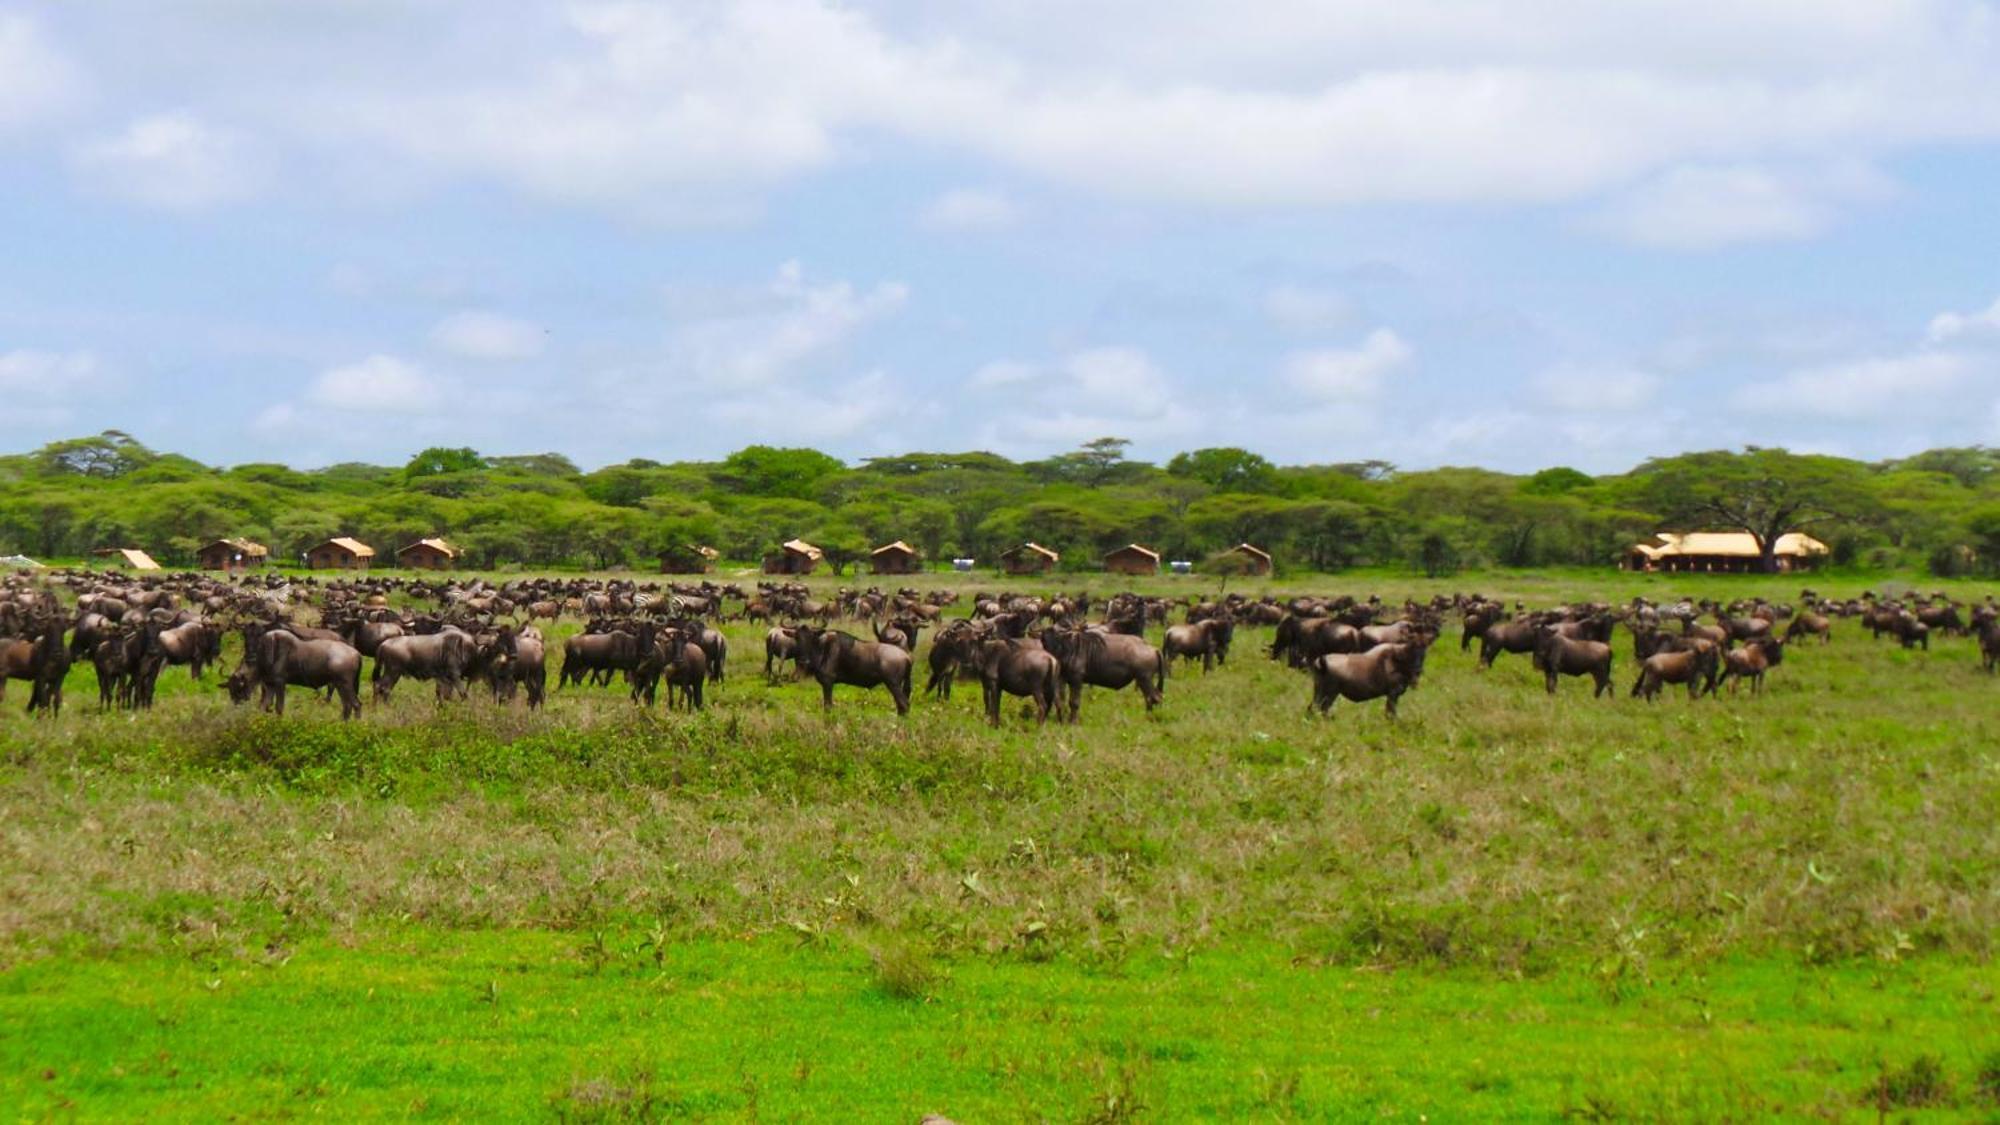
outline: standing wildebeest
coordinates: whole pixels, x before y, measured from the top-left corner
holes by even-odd
[[[691,628],[669,627],[658,634],[633,674],[633,697],[649,706],[657,700],[657,685],[664,678],[667,689],[667,709],[674,709],[677,696],[693,711],[703,708],[703,685],[709,678],[708,653],[698,641],[700,627],[697,623]]]
[[[1705,683],[1711,692],[1717,673],[1719,649],[1711,643],[1701,642],[1695,647],[1670,651],[1656,651],[1642,659],[1639,676],[1630,693],[1634,696],[1643,696],[1650,702],[1654,700],[1664,684],[1687,684],[1690,700],[1700,698]]]
[[[1314,693],[1309,709],[1315,708],[1325,716],[1336,701],[1343,698],[1357,703],[1386,697],[1386,715],[1396,716],[1398,699],[1420,681],[1428,647],[1426,643],[1407,642],[1376,646],[1363,653],[1322,655],[1312,663]]]
[[[1795,616],[1784,633],[1785,640],[1790,641],[1804,635],[1817,635],[1822,644],[1829,642],[1831,634],[1831,620],[1827,616],[1811,611],[1804,611]]]
[[[965,619],[956,619],[937,632],[927,657],[929,672],[925,694],[947,701],[951,698],[952,687],[962,668],[973,669],[975,648],[987,637],[985,630]]]
[[[1269,654],[1271,659],[1284,659],[1291,668],[1305,667],[1318,657],[1330,653],[1354,653],[1367,647],[1357,627],[1331,618],[1307,618],[1288,616],[1280,620]]]
[[[332,688],[340,697],[343,720],[361,716],[359,688],[362,658],[357,649],[339,640],[302,640],[289,631],[273,629],[259,635],[251,649],[251,679],[262,688],[264,706],[282,715],[285,707],[286,689],[290,685],[314,688]]]
[[[145,637],[141,631],[125,629],[108,632],[96,645],[91,656],[98,680],[101,709],[107,710],[114,706],[135,707],[142,703],[136,684],[145,653]]]
[[[797,630],[798,661],[821,685],[825,709],[832,709],[834,685],[845,684],[866,688],[882,686],[888,690],[899,715],[907,714],[912,691],[913,661],[910,653],[896,646],[861,639],[849,633],[801,625]]]
[[[65,628],[61,619],[51,615],[44,626],[41,637],[33,643],[29,664],[33,672],[31,693],[27,709],[30,714],[39,712],[53,716],[59,715],[62,706],[64,681],[71,666],[71,658],[65,640]]]
[[[1760,694],[1765,673],[1769,668],[1781,665],[1786,641],[1768,637],[1748,642],[1743,646],[1724,654],[1720,681],[1729,683],[1733,693],[1736,680],[1746,679],[1750,681],[1753,695]]]
[[[2000,665],[2000,620],[1989,619],[1981,623],[1977,630],[1977,638],[1985,671],[1992,674]]]
[[[779,625],[768,629],[765,639],[765,673],[768,680],[775,680],[775,666],[791,660],[795,676],[804,670],[798,665],[796,658],[797,653],[796,626]]]
[[[623,671],[629,674],[636,666],[642,655],[638,637],[622,629],[576,635],[567,638],[564,645],[564,659],[559,676],[559,687],[575,684],[582,686],[587,675]]]
[[[1490,668],[1500,653],[1533,654],[1540,640],[1541,625],[1533,619],[1518,619],[1491,623],[1481,635],[1481,648],[1477,667]]]
[[[380,641],[371,673],[374,695],[378,703],[388,701],[396,683],[405,675],[414,679],[436,681],[436,697],[441,703],[454,695],[463,695],[466,669],[472,658],[473,638],[453,626],[435,634],[394,636]]]
[[[1035,704],[1037,723],[1046,723],[1049,712],[1057,704],[1061,681],[1060,668],[1056,659],[1042,646],[1029,641],[992,639],[978,647],[976,657],[983,681],[985,707],[990,726],[998,726],[1003,693],[1030,698]]]
[[[1043,645],[1058,661],[1068,693],[1067,720],[1073,724],[1078,721],[1082,688],[1086,684],[1118,690],[1136,682],[1149,712],[1161,702],[1166,675],[1165,657],[1139,636],[1086,629],[1049,629],[1042,634]]]
[[[1226,664],[1228,649],[1233,638],[1233,619],[1226,614],[1206,618],[1196,623],[1169,627],[1165,633],[1162,649],[1169,663],[1175,658],[1190,660],[1200,657],[1205,674],[1217,663]]]
[[[1595,682],[1593,699],[1612,691],[1611,670],[1613,654],[1610,644],[1601,641],[1572,639],[1551,628],[1544,631],[1534,656],[1535,665],[1544,671],[1546,691],[1552,695],[1556,692],[1560,675],[1590,675]]]
[[[546,688],[546,676],[543,637],[538,629],[531,626],[517,631],[510,627],[502,627],[494,641],[500,657],[496,667],[495,691],[501,698],[511,701],[516,686],[524,688],[528,708],[533,711],[542,704]]]

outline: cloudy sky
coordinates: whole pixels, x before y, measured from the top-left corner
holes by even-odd
[[[609,2],[346,0],[0,3],[0,449],[113,427],[210,462],[400,460],[429,443],[567,453],[582,463],[712,457],[752,442],[813,445],[844,456],[976,448],[1037,457],[1104,434],[1132,438],[1136,455],[1238,443],[1287,463],[1383,457],[1401,464],[1619,470],[1650,454],[1757,442],[1878,457],[1939,445],[2000,441],[2000,9],[1972,0],[1264,0],[1253,8],[1199,0]]]

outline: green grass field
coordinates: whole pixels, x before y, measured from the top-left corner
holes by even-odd
[[[356,1114],[644,1119],[683,1116],[987,1121],[1212,1118],[1715,1118],[2000,1114],[2000,1022],[1992,957],[2000,913],[2000,689],[1962,637],[1907,653],[1842,621],[1831,646],[1795,648],[1760,698],[1629,700],[1630,638],[1620,631],[1619,699],[1593,701],[1576,681],[1550,699],[1522,656],[1480,673],[1449,631],[1395,723],[1374,706],[1308,719],[1306,678],[1262,658],[1270,630],[1243,629],[1227,669],[1178,672],[1151,718],[1132,694],[1089,693],[1081,726],[1040,728],[1011,708],[999,732],[980,720],[976,684],[897,720],[885,695],[842,689],[828,718],[811,684],[763,681],[760,630],[732,625],[730,677],[702,716],[638,712],[620,688],[556,692],[543,714],[433,700],[419,683],[353,725],[301,692],[284,720],[230,708],[218,690],[169,670],[151,715],[97,714],[89,668],[76,670],[60,722],[30,722],[14,684],[0,726],[0,1103],[20,1118]],[[1540,606],[1578,597],[1797,595],[1799,581],[1569,575],[1481,575],[1437,584],[1384,575],[1277,582],[1277,588],[1401,596],[1462,588]],[[1163,579],[1142,589],[1177,592],[1214,586]]]

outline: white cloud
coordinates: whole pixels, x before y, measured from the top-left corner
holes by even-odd
[[[95,380],[100,370],[97,359],[89,352],[59,352],[19,349],[0,354],[0,395],[11,397],[55,398],[68,396]]]
[[[325,370],[309,385],[304,401],[307,406],[349,412],[375,414],[419,414],[431,412],[443,405],[446,397],[443,386],[417,365],[393,356],[376,354],[355,363]]]
[[[70,100],[79,85],[74,66],[45,39],[36,23],[25,14],[0,12],[0,131],[29,125]]]
[[[1964,385],[1973,368],[1963,356],[1941,351],[1919,351],[1905,355],[1863,359],[1793,372],[1775,381],[1745,386],[1732,396],[1731,403],[1740,410],[1778,412],[1865,423],[1893,416],[1949,414],[1959,407],[1947,393]]]
[[[1140,349],[1124,346],[1107,346],[1074,351],[1051,363],[1033,364],[1009,360],[985,364],[968,379],[968,386],[988,400],[980,412],[988,421],[983,440],[1005,448],[1045,450],[1107,435],[1144,439],[1184,436],[1200,429],[1201,417],[1180,387]]]
[[[880,372],[873,372],[824,392],[794,387],[781,393],[727,398],[709,405],[704,412],[707,417],[731,429],[758,435],[758,439],[772,441],[829,442],[843,440],[906,419],[911,398]]]
[[[447,317],[434,326],[430,338],[433,345],[448,353],[466,358],[501,361],[530,358],[541,353],[545,335],[540,327],[528,322],[485,311],[467,310]]]
[[[899,311],[908,300],[909,288],[900,282],[883,282],[863,291],[847,280],[810,284],[799,262],[782,264],[771,283],[736,306],[711,313],[685,327],[675,345],[678,363],[710,383],[735,388],[762,386],[790,375],[808,363],[835,350],[866,326]]]
[[[1288,284],[1271,287],[1265,294],[1262,303],[1264,313],[1272,322],[1289,331],[1302,333],[1321,332],[1347,328],[1357,317],[1359,310],[1353,298],[1340,290],[1316,288]]]
[[[82,144],[72,152],[73,168],[98,191],[144,205],[171,210],[193,210],[246,199],[259,189],[264,177],[241,134],[211,126],[189,112],[172,112],[138,118],[117,135]]]
[[[957,189],[944,193],[930,203],[920,217],[920,224],[927,229],[947,232],[988,231],[1002,229],[1013,225],[1019,219],[1019,210],[1008,195],[1000,191],[976,189]]]
[[[1821,233],[1850,205],[1883,197],[1890,191],[1885,177],[1869,168],[1851,165],[1809,168],[1738,165],[1682,165],[1671,169],[1612,202],[1591,220],[1592,227],[1636,245],[1665,249],[1704,250],[1750,242],[1803,240]]]
[[[1359,347],[1350,349],[1320,349],[1294,352],[1286,357],[1282,370],[1283,380],[1300,393],[1322,402],[1348,402],[1373,399],[1379,396],[1387,377],[1405,368],[1413,354],[1412,350],[1393,330],[1378,328],[1369,334]]]
[[[103,369],[91,352],[59,352],[25,349],[0,353],[0,428],[38,429],[70,424],[75,417],[75,405],[103,388]]]
[[[1928,331],[1928,338],[1934,343],[1942,343],[1961,337],[1989,337],[2000,333],[2000,299],[1996,299],[1992,304],[1983,309],[1968,313],[1950,312],[1941,313],[1931,320]]]
[[[978,155],[1114,196],[1220,205],[1330,205],[1375,201],[1543,202],[1584,199],[1665,173],[1626,205],[1647,237],[1709,245],[1796,233],[1824,221],[1821,196],[1759,177],[1765,161],[1864,160],[1913,146],[2000,135],[2000,88],[1990,81],[2000,54],[1990,11],[1973,0],[1824,6],[1777,0],[1706,6],[1549,0],[1477,10],[1439,0],[1389,6],[1274,1],[1249,22],[1217,3],[1010,5],[1008,14],[882,1],[839,6],[814,0],[744,0],[724,5],[576,4],[565,26],[486,73],[462,64],[373,95],[303,99],[304,132],[327,144],[386,147],[412,167],[499,180],[538,196],[676,220],[740,217],[767,187],[868,153],[880,137]],[[1734,221],[1717,199],[1745,205]]]
[[[1530,388],[1542,403],[1556,410],[1581,413],[1617,413],[1635,411],[1650,406],[1660,388],[1660,378],[1650,373],[1637,370],[1558,367],[1539,372],[1530,382]]]

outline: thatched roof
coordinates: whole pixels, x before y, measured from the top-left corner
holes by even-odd
[[[1681,557],[1734,557],[1754,559],[1760,557],[1755,538],[1747,532],[1704,532],[1676,533],[1662,532],[1657,534],[1658,544],[1635,544],[1632,550],[1653,560]],[[1829,549],[1826,544],[1803,533],[1793,532],[1781,536],[1775,543],[1774,556],[1795,558],[1828,554]]]

